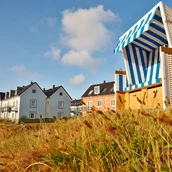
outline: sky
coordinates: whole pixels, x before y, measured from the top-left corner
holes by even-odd
[[[121,1],[113,0],[31,0],[28,1],[18,0],[13,1],[9,0],[0,0],[0,88],[0,92],[6,92],[19,86],[28,85],[31,81],[36,82],[43,88],[49,89],[54,85],[58,86],[62,85],[73,99],[79,99],[90,85],[100,83],[104,80],[108,82],[114,81],[114,71],[120,68],[125,70],[122,53],[113,54],[113,51],[118,42],[119,37],[141,18],[145,14],[159,2],[158,0],[125,0]],[[172,9],[172,0],[164,0],[163,3]]]

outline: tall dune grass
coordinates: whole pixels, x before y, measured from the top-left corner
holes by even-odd
[[[0,171],[4,172],[8,171],[17,172],[43,171],[51,172],[55,171],[70,172],[74,171],[79,172],[104,172],[106,171],[111,172],[142,171],[146,172],[155,171],[171,171],[172,165],[172,111],[170,110],[163,111],[159,110],[147,111],[140,110],[136,111],[121,111],[117,112],[109,110],[104,113],[102,111],[94,110],[92,114],[70,118],[67,120],[58,120],[52,124],[47,124],[45,123],[20,126],[12,126],[0,125]]]

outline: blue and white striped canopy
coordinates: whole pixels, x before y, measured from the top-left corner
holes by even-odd
[[[167,40],[165,31],[161,15],[160,10],[160,3],[159,3],[150,11],[143,17],[132,27],[122,36],[120,37],[119,42],[114,51],[115,54],[119,51],[121,50],[131,43],[149,52],[153,51],[154,50],[158,47],[162,45],[167,44]]]

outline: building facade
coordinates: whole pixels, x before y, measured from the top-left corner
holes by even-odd
[[[105,111],[109,109],[114,109],[115,105],[114,87],[115,83],[113,82],[107,82],[103,81],[103,82],[99,84],[91,85],[82,96],[83,107],[82,108],[83,114],[84,114],[88,113],[92,111],[92,107],[93,107],[97,110]]]
[[[70,104],[71,98],[64,88],[62,86],[56,87],[55,88],[54,84],[52,89],[44,90],[46,89],[42,90],[40,86],[35,82],[31,82],[30,84],[26,86],[18,87],[14,90],[10,90],[9,92],[4,93],[0,93],[0,118],[3,119],[10,119],[10,120],[18,122],[18,120],[22,117],[28,118],[31,119],[40,118],[41,115],[42,117],[43,118],[51,118],[54,116],[58,117],[56,118],[61,118],[70,114]]]
[[[82,99],[76,99],[71,101],[70,110],[70,115],[72,116],[81,115],[82,113]]]
[[[46,117],[49,118],[53,118],[51,117],[56,116],[57,118],[61,118],[66,117],[70,115],[70,104],[72,99],[65,89],[61,86],[55,87],[55,85],[53,85],[52,88],[45,90],[44,88],[44,92],[47,96],[46,101]]]
[[[5,93],[5,95],[4,99],[1,100],[1,115],[0,117],[3,118],[14,120],[16,121],[23,116],[25,116],[28,118],[34,119],[35,118],[39,118],[41,114],[43,118],[44,116],[45,118],[45,112],[46,96],[40,87],[36,82],[31,82],[29,85],[21,87],[17,87],[16,90],[10,90],[10,91]]]

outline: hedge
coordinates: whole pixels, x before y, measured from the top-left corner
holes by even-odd
[[[55,122],[55,119],[53,118],[42,118],[41,120],[38,118],[34,118],[36,119],[22,119],[18,120],[21,121],[18,123],[23,123],[21,122],[26,123],[40,123],[40,121],[43,123],[51,123]]]

